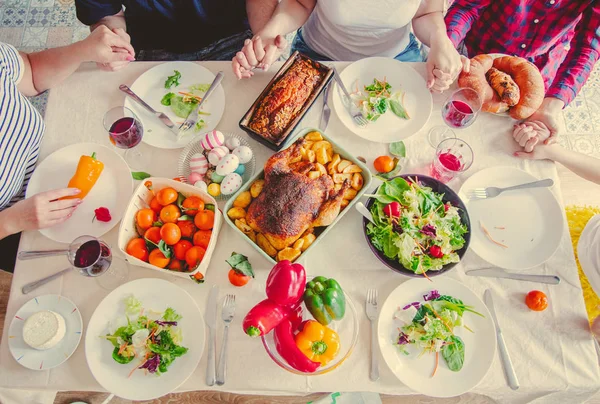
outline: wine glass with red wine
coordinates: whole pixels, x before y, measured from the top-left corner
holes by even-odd
[[[453,92],[443,106],[441,111],[443,119],[447,126],[437,126],[432,128],[429,132],[429,141],[431,146],[436,148],[443,140],[456,137],[450,128],[454,128],[458,129],[465,128],[474,123],[482,107],[482,102],[477,92],[469,88],[462,88]]]
[[[103,121],[103,125],[109,136],[111,143],[118,148],[126,149],[124,157],[130,168],[141,168],[144,162],[142,154],[137,146],[142,140],[144,130],[141,122],[135,114],[129,109],[123,106],[119,106],[111,109],[104,115]]]
[[[436,148],[436,155],[431,165],[430,170],[431,176],[444,183],[448,182],[454,178],[459,174],[469,169],[473,162],[474,158],[474,154],[472,148],[465,142],[461,139],[455,138],[449,138],[442,141]]]

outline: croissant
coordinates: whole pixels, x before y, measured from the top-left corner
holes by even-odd
[[[520,99],[520,95],[519,88],[510,75],[492,67],[487,71],[486,76],[487,81],[500,97],[502,101],[506,103],[509,107],[516,106]]]
[[[493,66],[493,58],[486,54],[474,56],[471,60],[470,69],[469,73],[462,72],[459,76],[458,81],[459,88],[470,88],[477,92],[482,102],[482,110],[486,112],[497,113],[506,112],[509,108],[507,103],[503,102],[500,97],[487,82],[486,75],[487,71]]]

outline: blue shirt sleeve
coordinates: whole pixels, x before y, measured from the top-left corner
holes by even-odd
[[[95,24],[104,17],[114,15],[122,10],[122,2],[118,0],[75,0],[77,18],[84,24],[89,26]]]
[[[0,42],[0,70],[4,71],[8,76],[14,83],[18,83],[21,78],[23,70],[23,62],[19,53],[12,45],[7,44]]]

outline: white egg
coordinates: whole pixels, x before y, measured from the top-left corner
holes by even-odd
[[[195,153],[191,158],[189,164],[191,173],[192,172],[196,172],[200,174],[205,174],[208,169],[209,165],[207,160],[205,156],[203,154],[199,153]]]
[[[223,157],[229,153],[229,150],[224,146],[218,146],[210,151],[208,154],[208,160],[211,165],[216,166],[217,166],[219,162]]]
[[[233,172],[238,168],[239,164],[239,160],[237,156],[232,154],[228,154],[221,159],[216,167],[216,173],[220,175],[226,175]]]
[[[236,173],[230,173],[224,178],[221,184],[221,193],[225,195],[229,195],[235,193],[241,186],[243,181],[241,176]]]
[[[215,148],[224,144],[224,135],[220,131],[214,130],[213,131],[206,133],[201,143],[202,147],[207,150],[211,150]]]
[[[252,158],[253,154],[251,149],[247,146],[239,146],[233,150],[232,154],[237,156],[240,164],[245,164],[249,162]]]
[[[232,150],[232,151],[239,146],[240,146],[240,141],[238,138],[231,136],[225,140],[225,146]]]
[[[194,186],[200,189],[205,192],[207,192],[207,184],[203,181],[196,181],[198,182],[194,183]]]

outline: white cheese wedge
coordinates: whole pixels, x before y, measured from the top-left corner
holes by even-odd
[[[35,349],[40,350],[46,350],[52,348],[64,338],[66,330],[65,320],[61,315],[51,311],[40,311],[30,316],[25,322],[23,329],[23,338],[26,344]]]

